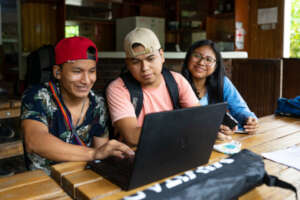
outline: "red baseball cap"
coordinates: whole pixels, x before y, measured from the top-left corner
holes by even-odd
[[[58,42],[55,48],[55,53],[56,63],[57,65],[76,60],[83,59],[92,59],[98,61],[98,51],[96,46],[90,39],[80,36],[75,36],[77,37],[72,37],[63,39]],[[88,53],[88,49],[91,47],[95,49],[95,54],[92,54]]]

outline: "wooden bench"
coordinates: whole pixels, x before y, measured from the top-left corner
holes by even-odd
[[[16,140],[18,141],[8,142],[0,144],[0,159],[8,158],[11,157],[21,155],[23,155],[23,145],[21,140]]]
[[[0,100],[0,119],[4,119],[18,117],[20,116],[20,110],[21,102],[18,100],[7,100],[9,101],[1,102]]]
[[[6,101],[0,101],[0,120],[4,120],[11,118],[16,118],[20,116],[20,112],[21,102],[18,100],[10,100]],[[23,154],[23,149],[22,140],[18,139],[18,140],[10,142],[2,143],[0,143],[0,159],[8,158],[11,157],[21,155]]]

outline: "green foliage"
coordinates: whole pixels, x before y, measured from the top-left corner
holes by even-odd
[[[74,26],[69,25],[67,26],[65,26],[65,36],[66,38],[75,36],[79,36],[79,26],[77,25],[72,25]]]
[[[290,57],[300,58],[300,0],[292,0],[291,11],[291,20],[290,37]]]

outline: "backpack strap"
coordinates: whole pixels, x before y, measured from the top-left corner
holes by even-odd
[[[181,108],[179,101],[179,92],[178,88],[177,83],[173,76],[169,70],[165,68],[163,68],[162,71],[163,76],[165,80],[169,93],[173,104],[174,109],[178,109]]]
[[[267,173],[264,175],[263,182],[264,183],[269,186],[275,186],[294,191],[296,196],[296,200],[297,198],[298,200],[297,191],[296,187],[289,183],[279,179],[279,178],[275,176],[269,175]]]
[[[142,88],[139,82],[135,80],[129,72],[128,72],[121,74],[121,77],[124,83],[130,94],[131,101],[134,106],[136,116],[138,117],[141,111],[143,104],[143,95]],[[163,67],[162,72],[164,78],[173,104],[174,109],[178,109],[181,108],[179,101],[179,95],[177,83],[173,76],[169,70]]]
[[[134,79],[130,73],[131,72],[127,72],[122,74],[121,74],[120,78],[121,77],[124,83],[130,94],[131,101],[135,109],[135,113],[137,117],[138,117],[142,109],[143,103],[143,95],[142,88],[139,82]]]

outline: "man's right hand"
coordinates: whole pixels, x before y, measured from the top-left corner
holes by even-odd
[[[121,158],[128,157],[130,158],[134,156],[135,154],[135,152],[126,145],[116,140],[108,140],[106,143],[99,147],[95,149],[94,158],[94,160],[103,159],[104,159],[110,156],[115,156]]]

